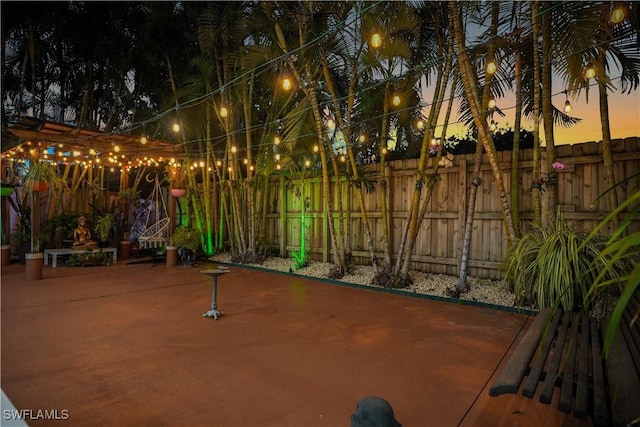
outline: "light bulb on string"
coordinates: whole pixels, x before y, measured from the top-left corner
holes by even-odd
[[[281,138],[277,135],[275,135],[273,141],[274,145],[279,145],[281,142]]]
[[[486,66],[486,72],[491,75],[495,73],[497,70],[497,66],[495,62],[493,61],[489,61]]]
[[[564,107],[564,112],[566,113],[570,113],[572,110],[572,106],[569,100],[568,99],[568,91],[566,90],[564,91],[566,98],[566,99]]]
[[[493,109],[496,108],[496,101],[495,99],[491,94],[488,101],[488,107],[489,109]]]
[[[594,78],[596,74],[596,71],[592,63],[589,63],[586,67],[584,73],[585,77],[588,79]]]
[[[416,125],[417,129],[422,130],[424,127],[424,123],[420,118],[416,123]]]
[[[314,144],[313,147],[313,151],[317,153],[319,150],[319,148],[317,144]]]
[[[365,134],[361,134],[359,137],[359,141],[360,143],[364,143],[366,141],[366,137]]]
[[[617,24],[623,21],[626,17],[626,11],[624,5],[620,4],[617,4],[614,8],[612,12],[610,17],[610,21],[615,24]]]
[[[399,106],[401,102],[400,96],[398,95],[394,95],[392,99],[392,104],[395,106]]]
[[[221,107],[220,110],[220,116],[224,118],[228,117],[228,111],[226,107]]]
[[[237,149],[235,145],[234,144],[231,148],[231,151],[234,155],[237,151]]]
[[[291,89],[292,85],[290,79],[285,77],[282,81],[282,87],[285,91],[289,91]]]
[[[381,46],[382,42],[382,37],[380,33],[376,31],[374,31],[371,37],[371,46],[375,48],[377,48]]]
[[[143,134],[140,139],[140,143],[143,145],[147,144],[148,140],[147,142],[147,137]]]
[[[172,129],[174,133],[176,133],[180,132],[180,126],[177,122],[173,124]]]

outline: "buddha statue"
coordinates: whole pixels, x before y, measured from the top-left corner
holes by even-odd
[[[78,227],[74,229],[73,238],[74,242],[72,248],[77,250],[81,250],[97,248],[97,242],[91,239],[91,233],[89,229],[86,224],[86,219],[83,215],[78,218]]]

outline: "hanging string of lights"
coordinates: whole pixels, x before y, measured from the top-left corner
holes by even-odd
[[[88,154],[94,158],[97,165],[103,156],[108,164],[128,168],[145,165],[157,165],[163,162],[177,165],[177,158],[160,158],[154,159],[151,155],[153,147],[135,148],[127,147],[127,151],[130,155],[136,152],[149,154],[124,162],[125,154],[119,154],[121,148],[115,144],[109,153],[97,153],[91,148]],[[196,106],[221,93],[225,88],[221,87],[210,92],[179,104],[175,107],[159,113],[152,118],[132,124],[122,132],[131,133],[141,128],[140,145],[146,145],[149,141],[145,126],[162,119],[176,111]],[[284,60],[288,55],[282,55],[256,67],[231,80],[225,87],[237,84],[250,73],[261,73],[268,72],[271,66]],[[43,158],[55,157],[50,160],[66,162],[82,156],[76,149],[71,152],[62,151],[64,142],[60,142],[57,155],[45,152]],[[229,136],[268,126],[278,125],[276,121],[240,128],[227,134],[212,138],[211,142],[222,141]],[[332,29],[296,49],[291,54],[307,48],[322,41],[326,36],[341,29],[339,24]],[[376,90],[379,86],[395,80],[398,76],[391,76],[360,88],[363,93]],[[407,69],[410,73],[431,68],[435,62],[444,60],[443,56]],[[370,42],[372,47],[376,48],[382,45],[382,35],[374,29]],[[341,25],[349,25],[360,19],[365,12],[384,0],[380,0],[364,9],[354,19],[342,21]],[[614,8],[610,21],[615,24],[622,22],[626,14]],[[564,93],[566,98],[563,111],[569,114],[572,110],[567,89],[551,95],[553,96]],[[589,80],[595,77],[595,69],[591,63],[585,68],[584,77]],[[499,65],[493,61],[486,64],[485,71],[490,74],[495,74]],[[183,148],[205,140],[189,140],[175,145],[176,149]],[[358,143],[373,142],[377,139],[363,134],[358,137]],[[628,34],[622,34],[610,40],[603,41],[601,44],[613,43],[626,38]],[[286,91],[291,90],[292,86],[290,79],[284,78],[281,86]],[[395,94],[392,98],[393,107],[398,107],[401,103],[400,95]],[[7,153],[9,159],[18,152],[25,153],[23,146]],[[220,117],[227,118],[229,113],[226,107],[222,106],[219,111]],[[90,166],[94,163],[92,159],[76,161],[83,166]],[[267,141],[257,144],[254,148],[259,149],[271,144]],[[488,109],[496,109],[495,99],[491,98]],[[219,150],[214,152],[214,156],[224,157],[224,150]],[[273,142],[276,147],[282,142],[278,134]],[[185,156],[200,155],[198,151],[189,152],[186,150]],[[179,123],[174,123],[173,132],[180,132]],[[194,166],[204,167],[204,161],[195,161]],[[425,123],[420,121],[416,125],[418,129],[422,129]],[[429,108],[429,103],[420,103],[421,108]],[[515,108],[515,106],[500,108],[504,111]],[[399,112],[412,109],[411,107],[395,110]],[[319,148],[315,144],[312,149],[316,153]],[[383,115],[367,118],[372,121]],[[117,135],[118,131],[104,134],[107,135]],[[69,139],[70,145],[79,138]],[[311,133],[299,137],[314,137]],[[573,53],[578,56],[586,50]],[[338,102],[346,100],[346,96],[337,100]],[[467,50],[473,49],[477,46],[468,46]],[[330,123],[326,122],[325,126],[330,129]],[[449,124],[459,124],[460,120]],[[351,125],[357,128],[358,122]],[[621,75],[611,80],[620,79]],[[597,85],[590,82],[588,86]]]

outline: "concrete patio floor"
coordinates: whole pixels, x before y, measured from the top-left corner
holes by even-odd
[[[388,399],[403,426],[590,426],[556,409],[557,402],[547,406],[519,395],[488,397],[488,387],[530,320],[528,316],[488,308],[464,305],[335,284],[294,276],[232,266],[230,273],[219,279],[218,307],[226,314],[218,320],[200,317],[211,305],[211,279],[199,272],[218,264],[203,263],[192,268],[147,264],[128,265],[122,260],[116,266],[76,268],[45,266],[43,281],[24,281],[24,265],[12,264],[1,269],[1,387],[17,409],[68,411],[68,420],[26,420],[30,426],[58,425],[97,426],[348,426],[359,398],[373,395]]]

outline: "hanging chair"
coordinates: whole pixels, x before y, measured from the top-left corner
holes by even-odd
[[[154,187],[150,196],[150,200],[154,203],[155,207],[154,211],[155,213],[154,222],[150,224],[151,216],[151,208],[147,213],[147,219],[145,223],[145,227],[138,236],[138,242],[141,249],[157,248],[167,246],[169,235],[169,225],[170,221],[162,194],[158,174],[155,179]],[[160,208],[160,203],[162,206],[162,211]]]

